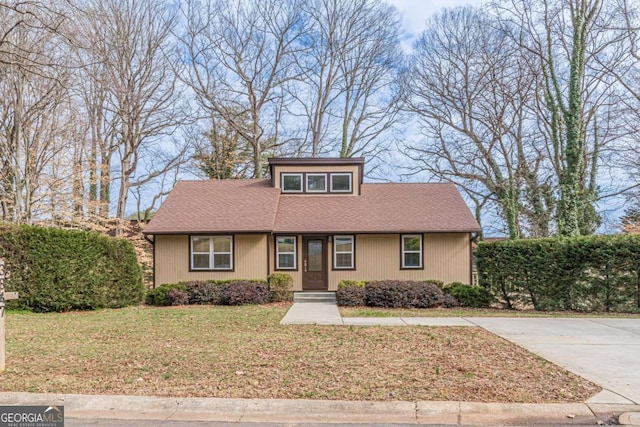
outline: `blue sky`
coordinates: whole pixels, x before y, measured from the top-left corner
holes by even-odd
[[[401,14],[402,24],[405,34],[403,41],[403,46],[406,50],[410,50],[414,40],[423,30],[426,19],[444,7],[452,7],[470,4],[471,5],[479,5],[483,2],[480,0],[387,0],[388,3],[396,7]]]

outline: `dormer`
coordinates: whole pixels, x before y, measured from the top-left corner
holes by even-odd
[[[272,186],[280,189],[282,194],[315,195],[359,195],[363,178],[364,158],[268,158],[271,177]]]

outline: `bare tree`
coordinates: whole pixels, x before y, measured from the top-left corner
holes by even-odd
[[[38,34],[40,39],[45,35],[49,37],[62,35],[60,29],[66,18],[56,1],[44,2],[36,0],[7,0],[0,3],[0,64],[20,67],[22,71],[35,74],[41,74],[41,70],[56,65],[60,65],[59,61],[48,53],[31,49],[30,45],[23,45],[18,41],[21,37],[20,33],[28,32],[32,34]]]
[[[96,151],[100,147],[102,167],[107,168],[113,154],[118,154],[119,190],[116,209],[117,218],[124,219],[130,190],[148,183],[167,172],[183,159],[186,147],[179,147],[177,152],[164,148],[177,142],[169,139],[182,119],[174,69],[166,54],[168,49],[174,24],[166,4],[153,2],[106,0],[88,2],[80,31],[84,31],[84,57],[92,64],[97,64],[87,75],[91,86],[85,90],[92,131],[91,156],[91,197],[95,199]],[[109,202],[107,179],[111,178],[110,173],[102,170],[101,199],[105,204]],[[143,163],[148,169],[141,173],[140,167]],[[103,205],[101,215],[108,208]]]
[[[496,29],[496,22],[482,10],[470,7],[444,10],[429,21],[426,29],[416,44],[415,51],[406,78],[406,107],[420,118],[425,137],[424,141],[408,148],[408,153],[415,163],[417,170],[427,171],[431,176],[456,183],[476,202],[476,217],[480,221],[481,208],[490,200],[496,203],[505,221],[509,237],[516,238],[523,233],[522,227],[528,225],[529,232],[536,235],[548,235],[548,210],[552,208],[545,197],[543,189],[550,185],[550,178],[544,168],[542,146],[535,136],[536,128],[531,119],[528,100],[535,97],[535,76],[526,64],[527,59],[512,40]]]
[[[0,21],[4,26],[0,35],[0,144],[0,200],[3,220],[21,223],[31,223],[47,194],[45,190],[53,166],[53,160],[66,146],[64,135],[67,123],[60,123],[59,117],[66,113],[68,70],[55,65],[64,62],[65,53],[61,46],[61,37],[56,28],[46,25],[44,16],[60,16],[51,8],[45,7],[42,11],[38,9],[39,2],[14,2],[0,5]]]
[[[558,207],[556,215],[558,231],[563,235],[591,234],[599,223],[594,204],[599,197],[597,181],[599,165],[607,145],[620,137],[618,120],[616,88],[609,70],[616,69],[622,58],[614,53],[623,39],[623,32],[616,30],[615,22],[624,22],[624,17],[614,3],[598,0],[545,0],[533,3],[526,0],[508,0],[496,4],[495,9],[504,29],[520,47],[533,56],[536,68],[540,70],[542,95],[538,100],[538,121],[549,145],[549,159],[558,178]],[[606,66],[598,62],[607,57]]]
[[[380,137],[394,124],[397,112],[398,72],[403,58],[399,44],[400,25],[396,10],[387,4],[366,0],[315,0],[305,3],[305,13],[310,25],[310,32],[304,37],[305,44],[308,48],[307,54],[298,56],[297,61],[302,79],[289,86],[289,91],[298,101],[293,107],[292,114],[303,117],[307,122],[306,143],[312,156],[316,157],[325,152],[333,152],[341,157],[350,157],[356,155],[375,155],[381,148]]]
[[[298,40],[305,30],[299,1],[280,0],[229,2],[219,0],[212,0],[201,3],[194,0],[188,0],[183,6],[186,31],[180,36],[182,55],[190,64],[188,75],[184,80],[194,92],[203,112],[202,116],[206,119],[213,117],[224,122],[222,126],[239,135],[251,150],[252,166],[252,177],[261,178],[264,173],[264,154],[277,149],[283,142],[279,133],[280,116],[284,99],[284,85],[295,76],[294,57],[300,53],[301,45]]]

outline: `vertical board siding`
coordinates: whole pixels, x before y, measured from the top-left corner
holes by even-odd
[[[428,278],[440,280],[445,283],[458,282],[470,284],[471,276],[471,246],[470,235],[467,233],[443,233],[441,234],[425,234],[424,242],[425,260],[425,271],[430,273]]]
[[[388,279],[411,280],[426,280],[430,279],[439,280],[448,283],[456,281],[469,284],[471,267],[470,260],[470,238],[468,233],[454,233],[432,234],[424,234],[423,249],[424,269],[400,269],[400,238],[398,234],[373,235],[356,235],[356,270],[347,271],[329,270],[329,290],[335,291],[339,282],[343,280],[363,280],[367,281]],[[329,254],[330,258],[332,264],[333,254]]]
[[[267,270],[267,235],[234,235],[234,271],[189,271],[189,235],[155,235],[155,286],[167,283],[174,283],[182,281],[215,279],[219,280],[234,279],[259,279],[266,280]]]
[[[276,258],[277,256],[275,242],[275,236],[270,236],[269,240],[270,244],[270,251],[271,255],[270,262],[270,271],[274,273],[283,273],[290,274],[293,278],[293,291],[302,291],[302,280],[303,258],[302,254],[303,248],[302,236],[298,234],[297,239],[297,270],[276,270]]]
[[[446,283],[455,282],[469,283],[471,275],[470,250],[470,237],[468,233],[426,233],[423,240],[424,269],[400,269],[400,238],[398,234],[356,235],[355,250],[355,270],[342,271],[333,269],[333,244],[329,243],[327,247],[329,291],[335,291],[340,280],[379,280],[388,279],[411,280],[440,280]],[[234,272],[200,271],[189,271],[189,237],[185,235],[156,235],[155,240],[156,257],[155,262],[156,285],[189,280],[228,279],[266,279],[267,271],[267,243],[269,247],[269,272],[289,273],[293,278],[294,291],[302,291],[303,250],[301,234],[297,236],[297,270],[276,270],[276,253],[274,236],[258,235],[236,235],[234,242]]]

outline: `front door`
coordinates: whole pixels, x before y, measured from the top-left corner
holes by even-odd
[[[303,291],[328,291],[327,280],[327,258],[326,254],[327,240],[327,236],[303,236]]]

